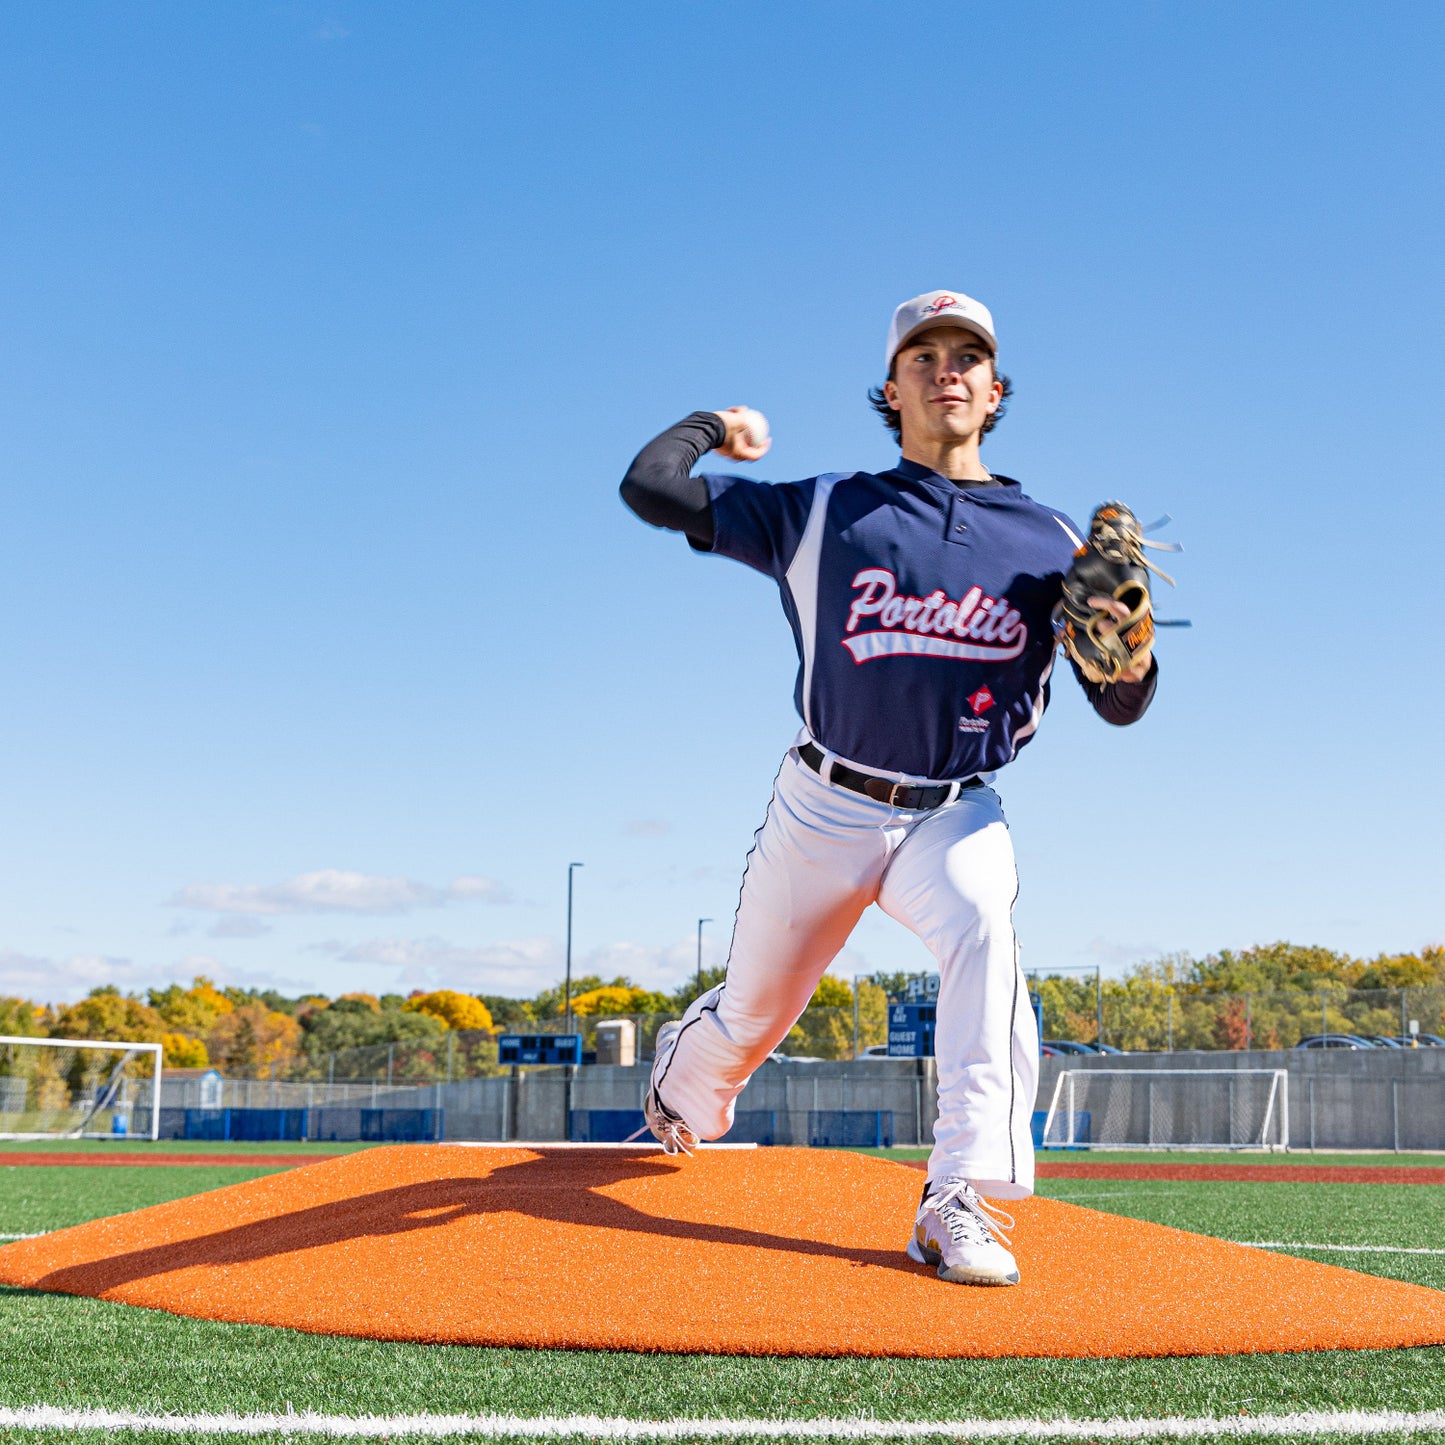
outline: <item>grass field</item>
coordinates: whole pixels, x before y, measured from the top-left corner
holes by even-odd
[[[307,1412],[341,1416],[498,1415],[526,1417],[529,1430],[564,1431],[563,1417],[577,1415],[639,1422],[687,1422],[702,1419],[775,1422],[772,1429],[801,1434],[809,1420],[889,1421],[911,1434],[935,1421],[1020,1421],[1020,1438],[1036,1437],[1063,1417],[1095,1422],[1075,1438],[1117,1438],[1122,1421],[1204,1416],[1220,1423],[1194,1438],[1240,1430],[1254,1418],[1308,1411],[1445,1411],[1445,1349],[1126,1361],[931,1361],[657,1356],[388,1344],[190,1320],[99,1301],[0,1288],[0,1408],[41,1405],[161,1414]],[[1304,1256],[1445,1290],[1445,1253],[1392,1253],[1396,1250],[1445,1250],[1445,1190],[1437,1186],[1042,1180],[1041,1194],[1235,1240],[1282,1242]],[[0,1235],[38,1233],[272,1172],[246,1166],[6,1167],[0,1154]],[[619,1292],[662,1288],[640,1256],[636,1279],[598,1283]],[[57,1440],[74,1435],[0,1423],[0,1439]],[[1445,1429],[1372,1431],[1371,1439],[1445,1439]],[[1408,1157],[1295,1156],[1292,1162],[1408,1162]],[[1078,1298],[1059,1300],[1059,1309],[1101,1308],[1081,1279]],[[1317,1252],[1301,1245],[1371,1245],[1359,1253]],[[209,1441],[220,1437],[195,1427],[165,1437]],[[376,1428],[393,1439],[410,1433],[396,1422]],[[594,1436],[622,1429],[593,1424],[574,1433]],[[224,1152],[305,1152],[292,1145]],[[119,1425],[103,1433],[124,1440],[136,1432]],[[253,1422],[252,1438],[282,1437]],[[145,1152],[145,1145],[98,1146]],[[1366,1436],[1335,1431],[1334,1440]]]

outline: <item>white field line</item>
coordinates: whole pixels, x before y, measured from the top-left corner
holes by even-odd
[[[16,1241],[42,1237],[42,1233],[0,1233],[0,1242]]]
[[[1247,1247],[1265,1249],[1298,1250],[1310,1252],[1338,1252],[1355,1253],[1359,1252],[1425,1255],[1445,1255],[1445,1248],[1409,1247],[1370,1244],[1354,1245],[1349,1244],[1253,1241],[1229,1241]]]
[[[130,1430],[167,1434],[258,1435],[274,1433],[342,1438],[479,1436],[554,1439],[578,1436],[608,1440],[663,1440],[727,1439],[743,1437],[876,1440],[951,1437],[957,1441],[1020,1438],[1048,1440],[1117,1440],[1362,1435],[1445,1431],[1445,1411],[1335,1411],[1256,1416],[1076,1419],[955,1419],[932,1421],[892,1421],[869,1418],[777,1419],[683,1419],[664,1421],[592,1416],[523,1417],[498,1415],[328,1416],[309,1413],[172,1415],[110,1410],[31,1406],[0,1409],[0,1428],[24,1430]]]

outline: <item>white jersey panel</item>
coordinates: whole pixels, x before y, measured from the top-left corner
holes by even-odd
[[[818,602],[822,548],[829,502],[834,486],[842,474],[827,474],[817,478],[808,520],[801,541],[784,577],[798,617],[802,670],[801,698],[804,724],[811,730],[813,723],[811,703],[812,681],[817,645]]]

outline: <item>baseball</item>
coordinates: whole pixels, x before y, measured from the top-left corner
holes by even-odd
[[[751,408],[742,408],[742,418],[745,424],[749,440],[753,446],[760,447],[764,446],[770,441],[770,429],[766,418],[761,412]]]

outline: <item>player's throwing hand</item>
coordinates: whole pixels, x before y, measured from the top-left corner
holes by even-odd
[[[770,428],[762,413],[744,406],[732,406],[716,413],[727,427],[727,438],[715,450],[724,457],[740,461],[756,461],[767,453],[771,445]]]

